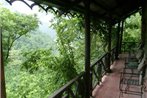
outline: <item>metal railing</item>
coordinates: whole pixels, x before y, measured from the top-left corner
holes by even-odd
[[[136,51],[136,50],[139,46],[139,42],[122,42],[121,52],[132,52]]]
[[[105,74],[107,69],[106,63],[107,65],[106,60],[106,59],[108,55],[107,53],[103,56],[97,61],[93,64],[91,66],[91,92],[94,88],[95,90],[95,87],[99,84],[100,84],[102,78]]]
[[[97,85],[99,85],[101,82],[102,77],[106,74],[108,70],[108,66],[109,66],[107,62],[108,57],[108,53],[105,54],[97,61],[91,65],[91,90],[93,91]],[[111,51],[111,64],[114,62],[115,58],[116,47],[115,49],[114,47]]]
[[[84,79],[85,73],[83,72],[75,78],[70,81],[65,85],[58,90],[52,95],[48,98],[84,98],[85,90],[84,92],[85,88],[85,84]]]
[[[70,81],[65,85],[59,89],[60,90],[55,91],[55,93],[48,98],[84,98],[85,96],[85,87],[86,85],[84,80],[85,76],[85,72],[83,72],[80,74],[75,78]],[[94,63],[90,66],[91,76],[91,81],[90,79],[91,83],[90,82],[91,86],[91,93],[92,95],[92,91],[96,88],[95,87],[100,84],[102,78],[107,72],[108,64],[107,66],[108,53],[105,54]],[[115,54],[116,48],[113,48],[111,51],[111,61],[112,63],[115,59]]]

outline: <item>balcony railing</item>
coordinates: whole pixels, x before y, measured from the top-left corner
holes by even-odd
[[[85,76],[85,72],[83,72],[80,74],[75,78],[70,81],[65,85],[61,88],[59,90],[55,91],[55,93],[48,98],[84,98],[85,94],[85,87],[86,85],[84,80]],[[107,66],[108,53],[105,54],[99,59],[94,63],[92,64],[90,69],[91,71],[91,93],[92,95],[92,91],[96,88],[95,87],[100,84],[102,78],[105,74],[107,72],[108,64]],[[111,51],[111,62],[113,62],[115,58],[115,54],[116,48],[113,48]]]
[[[70,81],[65,85],[58,90],[52,95],[48,98],[84,98],[85,86],[84,78],[85,74],[83,71],[82,73],[75,78]]]
[[[139,44],[138,42],[122,42],[122,46],[121,51],[124,52],[133,52],[138,48]]]
[[[83,72],[80,74],[75,78],[70,81],[65,85],[59,89],[60,90],[55,91],[55,93],[48,98],[84,98],[85,96],[85,87],[86,85],[84,80],[85,76],[85,72]],[[90,66],[91,76],[90,81],[91,81],[90,85],[91,93],[92,95],[92,91],[96,88],[95,87],[100,84],[102,80],[101,80],[103,76],[107,73],[108,67],[109,66],[107,60],[109,55],[108,54],[107,52],[106,54],[105,54]],[[134,51],[138,46],[138,42],[123,42],[122,45],[121,51],[123,52],[127,52]],[[114,62],[115,58],[116,48],[113,48],[111,51],[111,65]]]
[[[108,68],[107,65],[108,67],[107,61],[108,57],[108,53],[107,53],[104,55],[97,61],[93,64],[91,66],[91,82],[92,80],[91,85],[91,90],[93,91],[97,85],[99,85],[103,76],[107,73]],[[114,61],[115,59],[115,54],[116,48],[113,48],[111,51],[111,65]]]

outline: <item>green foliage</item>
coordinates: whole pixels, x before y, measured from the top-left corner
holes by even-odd
[[[124,23],[125,23],[123,37],[123,42],[133,42],[131,43],[125,43],[122,47],[122,49],[126,49],[122,51],[130,51],[130,52],[132,51],[136,51],[137,47],[138,48],[141,41],[141,17],[139,13],[137,13],[133,15],[126,19]],[[134,42],[138,42],[139,43],[134,43]]]
[[[31,51],[35,51],[39,49],[46,49],[50,48],[56,52],[56,48],[55,50],[56,47],[54,39],[51,38],[49,34],[41,32],[37,30],[35,31],[27,33],[25,36],[23,36],[16,41],[15,42],[13,48],[12,46],[12,50],[20,50],[21,48],[22,53],[25,52]]]
[[[57,40],[58,47],[61,52],[65,53],[64,51],[68,52],[68,51],[72,53],[68,55],[74,55],[74,59],[76,63],[75,66],[75,67],[79,74],[82,70],[84,70],[84,57],[85,53],[84,51],[85,45],[85,41],[84,37],[85,37],[83,21],[81,18],[76,18],[59,17],[55,17],[53,21],[52,19],[52,27],[56,30],[58,39]],[[104,24],[98,23],[98,26],[96,27],[91,28],[91,59],[92,61],[101,56],[104,52],[105,45],[103,45],[106,41],[106,46],[107,44],[107,40],[109,39],[104,37],[108,37],[108,33],[106,28],[107,28]],[[91,26],[94,25],[95,22],[92,22]],[[116,33],[115,31],[114,34]],[[115,37],[114,35],[113,37]]]
[[[79,73],[83,70],[84,66],[83,64],[84,64],[84,34],[84,29],[82,27],[81,19],[74,18],[68,19],[70,18],[60,17],[56,17],[56,19],[55,17],[53,21],[52,19],[52,27],[56,30],[57,34],[57,45],[59,53],[62,57],[63,58],[67,60],[67,58],[70,62],[67,61],[67,63],[70,63],[71,61],[71,65],[67,65],[69,66],[73,66],[77,71]],[[70,69],[67,67],[66,67],[67,68],[66,70]]]
[[[48,61],[50,61],[52,57],[51,56],[51,50],[47,49],[49,50],[39,50],[26,52],[22,55],[25,57],[26,57],[26,59],[24,63],[23,61],[22,67],[23,67],[29,71],[31,73],[32,73],[37,70],[39,69],[37,68],[44,66],[48,66],[53,65]]]
[[[96,20],[91,19],[91,33],[92,37],[97,36],[98,39],[96,40],[100,41],[97,43],[101,43],[101,46],[100,46],[103,51],[98,52],[100,53],[107,52],[108,50],[107,46],[108,48],[109,39],[109,30],[110,24],[104,21],[100,20],[94,21]],[[117,35],[116,37],[117,31],[117,25],[113,25],[115,26],[112,26],[111,36],[112,35],[111,37],[113,38],[111,38],[112,42],[112,49],[115,45],[116,47],[116,39]]]
[[[33,37],[34,33],[33,33],[26,36],[22,37],[13,44],[17,46],[12,47],[12,49],[10,52],[10,59],[11,59],[8,64],[8,66],[5,66],[6,72],[6,80],[7,94],[8,98],[33,98],[46,98],[57,89],[58,89],[67,82],[63,82],[63,81],[65,77],[60,77],[61,81],[58,81],[56,77],[56,76],[58,73],[59,72],[55,70],[58,68],[55,68],[55,63],[53,63],[52,57],[53,57],[55,53],[52,50],[52,49],[46,49],[44,45],[45,45],[49,42],[44,42],[50,40],[47,38],[51,37],[45,33],[35,33],[35,37],[34,35]],[[32,43],[36,40],[33,41],[33,39],[39,39],[34,44]],[[35,45],[38,43],[43,43],[45,44],[40,44],[40,47],[36,47],[39,45]],[[48,46],[47,47],[49,48],[49,46],[54,43],[50,41],[50,45]],[[31,49],[31,45],[26,45],[28,44],[32,44],[32,47],[33,49]],[[29,39],[30,40],[27,42],[25,42],[25,40]],[[28,48],[29,49],[25,49],[25,46]],[[23,53],[26,56],[22,56]],[[26,67],[24,66],[30,66],[28,67],[24,68]],[[50,47],[50,48],[54,48],[52,47]],[[47,37],[42,37],[45,36]],[[23,50],[24,48],[24,51],[21,50]]]
[[[79,18],[55,17],[52,21],[52,27],[57,31],[57,36],[56,43],[53,42],[47,34],[44,34],[36,30],[37,31],[31,32],[38,27],[38,19],[34,16],[28,16],[16,13],[13,13],[8,10],[2,7],[0,10],[1,13],[0,18],[2,22],[0,26],[3,33],[4,40],[3,38],[4,49],[6,54],[4,55],[9,55],[10,60],[7,67],[5,65],[6,75],[6,80],[7,94],[8,98],[46,98],[53,92],[58,89],[76,76],[82,71],[84,70],[84,59],[85,53],[84,51],[85,46],[84,36],[85,38],[83,23],[83,19]],[[107,50],[105,49],[108,43],[108,25],[103,21],[95,21],[93,20],[91,24],[91,63],[94,59],[98,59]],[[132,40],[136,40],[139,36],[134,33],[125,33],[128,32],[133,32],[132,30],[136,30],[134,32],[138,32],[136,31],[139,30],[139,22],[134,20],[138,19],[139,21],[139,17],[137,13],[136,15],[131,17],[130,19],[126,20],[125,31],[124,36],[125,34],[124,40],[128,41]],[[112,38],[113,42],[112,43],[114,47],[116,43],[115,39],[116,39],[117,26],[114,26],[112,32]],[[101,68],[98,69],[99,75],[101,72]],[[6,49],[11,53],[7,53]]]
[[[1,6],[0,7],[0,20],[1,22],[0,27],[3,38],[3,45],[4,55],[4,59],[6,62],[9,56],[9,53],[15,41],[21,37],[22,36],[33,30],[35,30],[38,26],[38,19],[34,16],[26,15],[18,13],[14,13],[5,8]]]
[[[140,37],[141,33],[141,28],[140,30],[141,26],[141,22],[139,21],[141,21],[141,17],[139,13],[137,13],[133,15],[126,19],[125,24],[124,30],[123,41],[136,42],[140,42],[141,36]]]
[[[12,66],[7,66],[5,67],[6,71],[6,78],[7,98],[48,98],[48,96],[61,86],[56,83],[56,86],[55,83],[54,79],[56,76],[56,72],[53,71],[48,69],[49,68],[43,67],[41,68],[33,74],[28,73],[30,72],[20,70],[20,69],[17,64]]]

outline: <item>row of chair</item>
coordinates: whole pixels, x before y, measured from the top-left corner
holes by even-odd
[[[146,57],[143,50],[141,49],[139,49],[136,54],[137,55],[133,55],[133,57],[130,53],[128,57],[126,57],[125,62],[125,67],[121,73],[120,79],[119,90],[120,88],[120,93],[119,98],[122,97],[123,97],[124,94],[138,95],[141,97],[139,98],[143,98],[142,97],[144,85],[143,84],[143,80],[145,69],[144,71],[145,67],[144,69],[145,65],[144,67],[145,63],[145,59]]]

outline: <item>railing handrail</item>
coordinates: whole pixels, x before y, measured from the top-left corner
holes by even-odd
[[[132,41],[124,41],[121,43],[138,43],[140,42]]]
[[[85,72],[81,72],[79,75],[71,80],[59,89],[56,91],[50,96],[48,97],[51,98],[56,98],[61,95],[64,91],[68,90],[68,87],[69,89],[72,85],[73,84],[77,81],[82,77],[84,78]],[[105,57],[108,53],[109,52],[106,53],[92,64],[90,66],[90,70],[92,68]],[[112,51],[117,47],[115,47],[110,50]]]
[[[111,50],[112,52],[115,48],[116,50],[116,46],[112,48]]]
[[[93,63],[90,65],[90,68],[93,68],[94,66],[95,65],[108,54],[108,52],[106,53]]]
[[[84,73],[86,72],[81,72],[79,75],[71,80],[66,84],[56,91],[55,90],[55,94],[54,92],[51,96],[48,97],[51,98],[56,98],[57,95],[59,95],[65,91],[67,90],[65,89],[68,89],[72,84],[86,74]]]
[[[132,41],[123,41],[122,44],[121,51],[124,52],[128,52],[133,51],[140,47],[140,42]]]
[[[108,53],[107,51],[106,53],[93,63],[90,65],[90,69],[91,68],[104,58]],[[115,47],[110,50],[112,51],[117,47]]]

